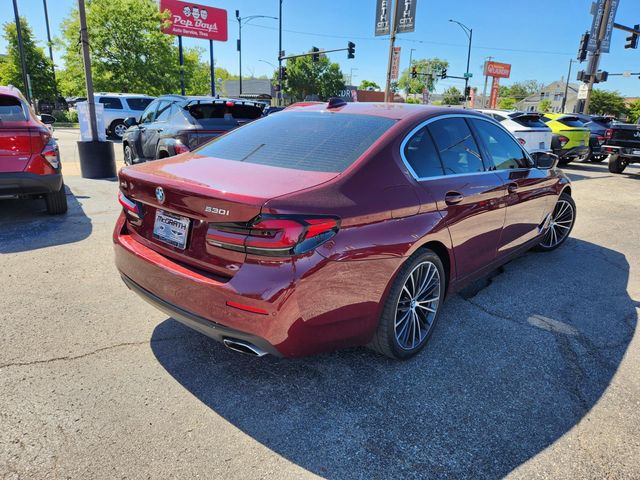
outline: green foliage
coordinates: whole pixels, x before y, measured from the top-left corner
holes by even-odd
[[[632,102],[628,108],[629,122],[633,123],[637,123],[639,118],[640,118],[640,100],[634,100],[636,101]]]
[[[550,111],[552,106],[552,102],[548,99],[542,99],[538,104],[538,111],[541,112],[545,113]]]
[[[439,78],[439,72],[443,69],[448,67],[448,61],[437,58],[430,58],[428,59],[417,59],[413,60],[411,66],[403,71],[399,79],[398,84],[399,88],[403,89],[407,93],[422,93],[425,86],[429,91],[433,91],[436,84]],[[432,73],[432,75],[418,75],[416,79],[411,78],[411,69],[415,66],[418,73]]]
[[[406,100],[406,103],[411,104],[420,104],[423,102],[417,98],[412,97],[408,97]]]
[[[528,80],[520,82],[516,82],[509,86],[499,86],[499,97],[511,97],[519,101],[539,91],[545,85],[535,80]]]
[[[360,90],[373,90],[378,91],[381,89],[379,85],[373,81],[367,80],[362,80],[358,88]]]
[[[42,48],[38,47],[33,36],[32,30],[25,19],[21,17],[20,22],[27,70],[29,74],[34,98],[39,99],[51,100],[55,98],[56,87],[54,79],[52,63]],[[17,37],[17,31],[15,22],[8,22],[3,25],[3,36],[7,43],[7,55],[0,63],[0,84],[5,85],[12,84],[26,94],[26,89],[23,82]]]
[[[589,114],[612,115],[619,117],[627,113],[627,108],[624,102],[624,98],[616,91],[606,91],[598,89],[594,89],[591,94],[589,109]]]
[[[454,86],[452,86],[443,92],[443,96],[442,103],[444,105],[460,105],[461,101],[460,100],[461,95],[462,97],[462,92]]]
[[[345,84],[343,80],[343,75],[337,63],[331,63],[327,56],[321,54],[319,61],[313,62],[311,56],[307,56],[295,58],[287,59],[287,78],[283,84],[284,93],[289,95],[296,101],[302,100],[306,97],[312,95],[317,95],[320,99],[325,100],[330,97],[339,95],[340,91],[345,88]],[[277,84],[278,73],[277,70],[272,77]]]
[[[57,110],[52,113],[58,123],[78,123],[78,115],[77,111],[57,111]]]
[[[500,98],[498,103],[498,107],[499,109],[510,110],[514,109],[517,102],[516,98],[511,97],[508,97],[504,98]]]

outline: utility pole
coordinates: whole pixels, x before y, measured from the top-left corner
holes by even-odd
[[[572,59],[570,59],[568,73],[565,85],[564,94],[561,106],[561,109],[562,113],[565,113],[566,99],[567,99],[569,83],[571,74],[572,64],[575,61]]]
[[[28,74],[25,57],[22,36],[17,0],[13,0],[13,3],[15,19],[17,36],[18,46],[21,64],[22,76],[24,87],[24,94],[27,100],[30,105],[32,103],[31,98],[29,91],[29,84],[27,76]]]
[[[409,63],[409,68],[413,67],[412,66],[412,55],[413,51],[417,50],[415,48],[411,48],[410,50]]]
[[[388,62],[388,67],[386,79],[385,94],[384,101],[389,102],[390,93],[391,85],[391,74],[393,58],[393,53],[396,35],[397,25],[397,12],[399,1],[400,0],[396,0],[394,3],[393,12],[390,35],[390,42]]]
[[[282,106],[284,102],[283,99],[282,80],[283,82],[282,73],[282,58],[284,55],[282,48],[282,1],[284,0],[279,0],[279,35],[278,70],[278,106]]]
[[[238,24],[239,31],[237,44],[237,48],[239,55],[239,95],[242,95],[242,57],[241,40],[242,42],[241,35],[242,27],[241,18],[239,14],[239,10],[236,10],[235,13]]]
[[[49,54],[52,66],[52,71],[54,83],[55,96],[56,98],[54,104],[57,102],[57,96],[58,96],[54,61],[52,51],[52,42],[51,38],[49,20],[48,15],[47,0],[43,0],[46,28]]]
[[[595,75],[598,68],[601,52],[600,52],[602,40],[606,37],[606,27],[611,8],[612,0],[604,0],[604,5],[603,14],[597,29],[596,49],[589,57],[589,61],[587,70],[589,75],[589,80],[587,86],[587,95],[584,104],[582,113],[588,114],[592,90],[595,82]]]

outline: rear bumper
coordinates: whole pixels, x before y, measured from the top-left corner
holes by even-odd
[[[623,147],[610,145],[603,145],[602,147],[603,153],[608,154],[615,154],[630,160],[634,162],[640,162],[640,154],[633,152],[640,152],[640,145],[636,148]]]
[[[589,155],[590,151],[590,146],[579,146],[568,149],[555,149],[553,153],[557,155],[562,159],[576,159],[585,158]]]
[[[0,173],[0,196],[11,195],[32,195],[49,193],[59,191],[63,182],[63,178],[61,173],[45,175],[41,175],[25,172],[12,172],[10,173]]]

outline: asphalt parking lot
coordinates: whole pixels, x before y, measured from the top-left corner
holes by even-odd
[[[0,475],[4,478],[386,478],[640,478],[640,335],[636,324],[640,307],[639,201],[640,167],[631,165],[623,175],[609,174],[606,164],[571,164],[566,170],[572,178],[579,219],[566,245],[549,254],[530,253],[508,264],[490,278],[449,299],[429,346],[410,362],[394,362],[361,348],[296,360],[239,356],[155,310],[126,289],[112,263],[111,231],[117,215],[117,182],[81,179],[73,163],[73,133],[59,132],[70,208],[66,217],[48,217],[41,202],[0,201],[0,270],[2,274],[0,356]]]

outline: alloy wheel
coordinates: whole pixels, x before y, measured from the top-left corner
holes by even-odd
[[[127,130],[127,126],[121,123],[118,123],[113,129],[114,135],[119,138],[121,139],[124,135],[125,131]]]
[[[550,225],[540,245],[546,248],[552,248],[564,241],[571,229],[574,221],[575,215],[573,207],[567,200],[559,200],[554,209]]]
[[[399,346],[405,350],[412,350],[419,346],[427,337],[434,323],[440,302],[441,290],[441,280],[439,271],[435,264],[430,261],[425,261],[416,266],[410,273],[401,290],[396,308],[394,328],[395,336]]]

